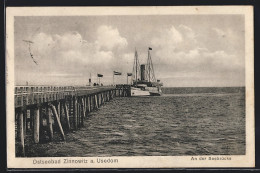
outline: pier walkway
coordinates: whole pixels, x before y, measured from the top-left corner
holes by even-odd
[[[125,97],[130,96],[130,85],[118,85],[114,86],[81,87],[67,86],[15,86],[15,118],[16,150],[16,156],[26,156],[25,145],[26,138],[31,136],[34,143],[39,143],[45,134],[47,134],[49,142],[53,140],[54,134],[56,132],[60,134],[61,140],[66,141],[64,132],[69,133],[70,131],[77,130],[84,125],[84,120],[90,112],[96,110],[106,102],[108,102],[115,97]]]

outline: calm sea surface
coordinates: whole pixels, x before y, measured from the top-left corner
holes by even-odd
[[[26,152],[29,157],[34,156],[166,156],[199,155],[240,155],[245,154],[245,97],[244,88],[233,88],[211,89],[207,88],[181,89],[164,88],[165,95],[158,97],[136,97],[116,98],[111,101],[106,103],[97,111],[90,113],[85,121],[85,127],[77,131],[66,134],[67,142],[62,142],[56,138],[53,142],[40,144],[35,144],[26,148]]]

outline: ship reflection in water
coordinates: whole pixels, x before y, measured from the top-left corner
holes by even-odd
[[[27,149],[28,156],[41,156],[45,157],[64,156],[159,156],[205,155],[241,155],[245,154],[245,95],[244,88],[214,89],[204,88],[182,89],[180,88],[172,91],[179,91],[179,93],[171,94],[167,94],[157,97],[143,96],[145,97],[134,97],[116,98],[102,107],[97,111],[90,114],[85,122],[85,127],[66,136],[67,142],[60,142],[58,138],[51,143],[33,145]],[[171,89],[169,89],[165,92],[170,93]],[[185,94],[186,90],[190,92]]]

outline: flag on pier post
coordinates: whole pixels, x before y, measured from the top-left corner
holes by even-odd
[[[149,46],[149,50],[152,50],[151,46],[150,48]]]
[[[97,76],[99,80],[98,83],[99,81],[99,86],[100,84],[100,78],[104,76],[101,74],[97,74]]]
[[[114,75],[121,75],[122,73],[121,72],[113,71],[113,86],[114,84]]]
[[[114,75],[121,75],[123,73],[115,71],[114,70]]]
[[[127,85],[128,83],[128,76],[132,76],[132,73],[127,73]]]

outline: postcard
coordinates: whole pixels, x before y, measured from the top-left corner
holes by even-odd
[[[7,152],[7,168],[174,168],[255,167],[254,86],[253,6],[138,6],[125,7],[6,7],[6,96]]]

